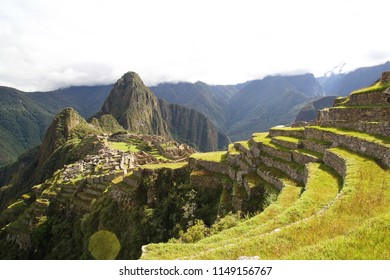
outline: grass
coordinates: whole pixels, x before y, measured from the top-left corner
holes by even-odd
[[[338,109],[364,109],[381,108],[389,108],[390,106],[388,105],[368,105],[350,106],[340,105],[340,106],[329,108],[327,108],[331,110]]]
[[[271,132],[273,130],[277,130],[292,131],[304,131],[304,127],[274,127],[270,128]]]
[[[290,149],[281,146],[272,142],[272,138],[265,138],[260,142],[263,144],[272,148],[279,150],[283,152],[290,152]]]
[[[390,217],[390,173],[379,166],[373,160],[341,148],[332,148],[332,151],[345,159],[347,164],[347,173],[343,182],[334,172],[323,164],[313,163],[308,164],[310,176],[305,190],[299,199],[292,199],[288,207],[282,207],[282,198],[290,188],[285,187],[279,195],[277,203],[271,205],[260,214],[237,226],[191,245],[173,244],[157,244],[149,245],[143,259],[170,259],[174,258],[187,259],[235,259],[242,255],[251,256],[257,255],[262,259],[389,259],[390,251],[389,225]],[[343,191],[338,194],[341,185]]]
[[[379,82],[375,84],[369,87],[368,87],[354,91],[350,94],[362,94],[376,92],[382,91],[389,87],[390,87],[390,83],[383,83]]]
[[[174,169],[178,169],[183,167],[187,165],[189,163],[185,162],[179,162],[177,163],[166,163],[150,164],[146,164],[141,166],[140,168],[145,169],[154,169],[152,170],[164,168]]]
[[[354,137],[362,139],[368,141],[384,145],[385,146],[390,148],[390,137],[388,137],[380,135],[374,135],[359,131],[352,130],[343,128],[325,127],[315,126],[308,126],[308,128],[313,128],[318,130],[327,131],[332,133],[341,135]]]
[[[246,149],[249,150],[250,150],[250,145],[249,141],[239,141],[234,143],[242,146]]]
[[[108,142],[109,147],[112,149],[121,150],[119,151],[128,152],[139,152],[140,150],[137,146],[129,143],[123,142]]]
[[[227,156],[227,152],[225,151],[219,151],[215,152],[199,153],[192,154],[190,157],[198,160],[208,161],[215,162],[222,162],[226,161]]]
[[[234,147],[234,144],[229,144],[228,147],[228,154],[234,156],[232,155],[237,155],[241,153]]]
[[[261,184],[259,183],[264,183],[264,182],[255,172],[251,172],[244,176],[247,181],[249,186],[252,187],[256,187],[254,186]]]
[[[296,149],[295,151],[299,153],[304,155],[313,156],[317,158],[322,158],[323,156],[323,154],[321,153],[306,149]]]
[[[252,137],[253,141],[257,143],[262,142],[266,139],[269,134],[268,132],[264,132],[260,133],[256,133],[252,134]]]
[[[281,213],[299,199],[301,188],[294,186],[286,186],[280,193],[276,202],[268,206],[263,212],[248,220],[238,226],[231,228],[220,233],[204,239],[196,244],[169,244],[164,243],[148,245],[147,251],[148,253],[143,255],[141,259],[170,259],[188,256],[194,254],[195,250],[206,250],[207,247],[214,244],[227,241],[230,236],[234,235],[238,236],[241,234],[245,234],[247,227],[263,223]]]
[[[157,159],[166,160],[170,160],[164,156],[160,154],[157,148],[153,147],[150,152],[147,152],[156,158]]]
[[[301,141],[301,139],[293,137],[283,136],[277,136],[273,137],[273,139],[280,140],[286,142],[294,143],[295,144],[299,144]]]
[[[281,163],[282,164],[290,166],[291,168],[299,171],[303,171],[304,167],[305,166],[297,162],[293,161],[289,161],[282,159],[281,158],[270,155],[264,152],[263,155],[267,157],[272,160],[272,161]],[[275,167],[273,168],[277,168],[277,169],[279,168]]]

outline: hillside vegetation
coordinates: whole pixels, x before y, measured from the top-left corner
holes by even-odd
[[[69,107],[73,107],[85,118],[89,117],[100,109],[112,86],[77,87],[73,87],[47,92],[35,92],[29,93],[6,87],[0,87],[0,167],[15,162],[19,156],[28,150],[41,144],[45,135],[47,129],[57,113],[63,109]]]
[[[258,133],[253,135],[249,142],[237,142],[227,150],[229,175],[239,182],[245,175],[255,171],[260,178],[281,189],[278,199],[272,203],[259,214],[247,220],[240,221],[234,227],[215,233],[209,228],[198,224],[188,230],[188,234],[202,237],[189,244],[183,239],[172,240],[168,243],[152,244],[145,247],[142,259],[236,259],[240,258],[269,259],[389,259],[390,255],[389,221],[390,201],[390,139],[386,132],[390,114],[376,128],[376,134],[368,134],[362,127],[368,122],[363,115],[354,116],[361,126],[360,131],[345,127],[344,121],[348,118],[348,112],[343,112],[343,107],[335,107],[331,115],[321,115],[318,122],[323,126],[299,127],[295,128],[275,127],[268,133]],[[388,86],[386,81],[382,81],[389,75],[383,75],[378,96],[372,96],[370,110],[378,107],[385,111],[389,101],[380,98],[387,95]],[[367,97],[353,95],[345,104],[358,107],[367,101]],[[361,91],[368,94],[378,92],[368,88]],[[207,171],[210,167],[205,164],[197,165]],[[205,155],[202,160],[209,160],[210,156]],[[338,117],[331,120],[329,116]],[[340,128],[336,124],[344,126]]]
[[[0,258],[5,259],[332,259],[390,259],[389,223],[390,203],[390,136],[388,127],[390,119],[389,90],[390,72],[385,72],[379,81],[380,91],[368,89],[337,100],[334,107],[321,110],[315,123],[302,127],[273,127],[267,132],[254,133],[250,139],[229,144],[227,150],[196,154],[194,149],[162,135],[148,135],[123,131],[109,133],[96,129],[100,124],[115,128],[119,124],[110,117],[105,121],[99,118],[90,125],[73,109],[65,109],[55,118],[46,135],[41,148],[24,157],[22,162],[1,172]]]

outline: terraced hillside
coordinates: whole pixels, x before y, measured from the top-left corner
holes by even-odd
[[[274,127],[268,132],[252,134],[251,139],[230,144],[227,151],[195,154],[193,149],[166,137],[126,133],[100,134],[87,131],[87,135],[79,135],[80,139],[93,138],[91,153],[83,152],[43,182],[34,186],[0,212],[0,259],[7,259],[260,259],[390,259],[390,176],[389,93],[390,73],[384,73],[381,80],[371,87],[352,93],[349,97],[336,100],[335,106],[320,112],[317,121],[305,127]],[[74,154],[78,152],[72,145],[74,138],[64,142]],[[75,134],[70,125],[67,134]]]
[[[168,243],[150,244],[143,247],[142,259],[236,259],[240,258],[265,259],[390,259],[390,134],[390,91],[389,87],[390,73],[386,72],[376,85],[353,93],[348,97],[336,100],[334,107],[320,111],[317,122],[305,127],[274,127],[267,133],[255,133],[249,141],[235,142],[226,152],[199,154],[192,155],[190,165],[198,172],[210,172],[226,174],[236,183],[244,182],[246,194],[248,198],[253,187],[264,182],[270,188],[275,187],[280,190],[277,200],[273,202],[260,213],[228,229],[215,233],[211,230],[198,224],[188,230],[189,234],[200,236],[194,243],[179,238]]]

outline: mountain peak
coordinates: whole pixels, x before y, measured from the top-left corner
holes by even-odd
[[[39,163],[41,163],[47,159],[50,154],[54,152],[57,148],[65,143],[71,137],[73,130],[81,124],[87,125],[86,121],[79,115],[77,111],[72,108],[66,108],[56,115],[56,116],[52,123],[48,129],[41,148],[39,158]]]
[[[121,85],[133,85],[140,84],[144,86],[143,82],[139,75],[135,72],[131,71],[124,73],[123,75],[117,82],[116,84]]]
[[[108,97],[104,103],[101,110],[97,115],[97,117],[107,114],[111,114],[118,122],[121,126],[130,131],[138,133],[164,135],[170,135],[167,125],[161,116],[161,113],[159,109],[158,99],[150,89],[146,87],[138,74],[130,71],[124,74],[115,84]]]

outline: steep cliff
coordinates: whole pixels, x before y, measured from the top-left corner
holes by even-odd
[[[138,74],[132,72],[128,72],[123,75],[115,84],[107,99],[103,105],[101,111],[94,117],[99,118],[104,115],[109,114],[115,118],[122,127],[131,132],[137,133],[168,136],[173,137],[180,141],[192,145],[202,151],[208,151],[215,150],[227,147],[229,141],[226,135],[218,131],[216,127],[201,113],[192,109],[179,105],[171,105],[164,101],[158,99],[150,89],[145,86]]]
[[[133,72],[128,72],[123,75],[115,84],[97,116],[98,117],[105,114],[110,114],[117,119],[118,123],[126,129],[132,132],[137,132],[145,134],[152,134],[168,136],[170,135],[167,124],[162,117],[157,98],[149,88],[144,85],[139,75]]]
[[[227,147],[230,141],[226,135],[218,131],[208,118],[196,111],[176,104],[169,104],[161,99],[159,103],[164,118],[167,122],[172,135],[179,141],[187,143],[202,151],[213,151],[223,149]]]

